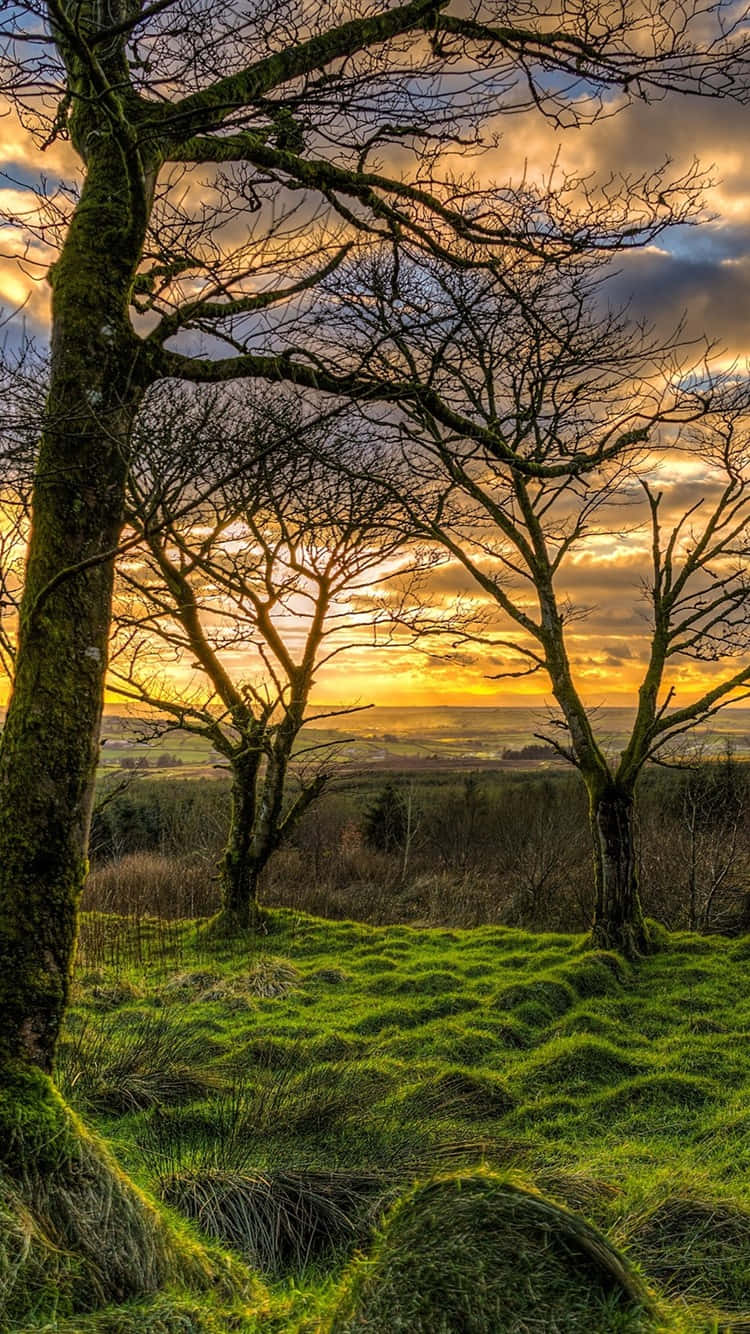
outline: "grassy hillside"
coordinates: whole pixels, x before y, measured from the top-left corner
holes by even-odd
[[[750,1330],[750,985],[750,942],[673,936],[664,951],[632,971],[614,955],[588,952],[580,936],[527,934],[509,929],[427,930],[327,922],[278,910],[254,946],[216,954],[189,923],[140,931],[130,950],[120,941],[113,966],[102,919],[86,922],[75,1005],[60,1056],[59,1081],[68,1100],[112,1142],[121,1161],[142,1186],[262,1272],[269,1297],[254,1312],[193,1297],[161,1297],[150,1309],[51,1325],[46,1314],[24,1328],[127,1330],[392,1331],[623,1331]],[[640,1273],[656,1304],[636,1300]]]

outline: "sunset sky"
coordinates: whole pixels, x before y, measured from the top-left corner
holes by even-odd
[[[477,167],[490,178],[519,177],[526,163],[531,173],[544,173],[559,152],[560,166],[597,177],[614,172],[637,173],[671,160],[675,174],[697,159],[715,180],[706,195],[706,221],[700,226],[670,230],[656,245],[620,258],[613,286],[617,301],[631,299],[634,314],[644,313],[666,333],[685,315],[690,336],[706,335],[719,343],[718,358],[725,362],[750,355],[750,108],[723,102],[673,96],[651,106],[635,105],[590,127],[560,133],[534,113],[508,121],[500,147],[478,160]],[[645,610],[639,589],[648,539],[645,532],[601,542],[576,564],[569,583],[570,594],[591,609],[587,619],[571,627],[571,653],[585,697],[593,702],[615,705],[632,703],[644,654]],[[448,660],[426,657],[408,648],[392,648],[379,654],[359,649],[319,674],[317,699],[385,704],[537,704],[551,696],[539,677],[514,682],[489,679],[493,669],[486,650],[467,651]],[[0,120],[0,153],[7,176],[0,180],[1,211],[16,214],[33,205],[33,198],[23,187],[42,171],[50,182],[72,175],[76,163],[66,144],[56,144],[40,159],[27,135],[10,114]],[[0,250],[0,299],[7,310],[27,301],[22,316],[28,330],[43,343],[47,335],[48,288],[43,279],[44,252],[35,245],[20,263],[16,256],[23,243],[20,231],[6,225]],[[683,698],[710,681],[716,669],[686,662],[680,670],[679,694]],[[442,593],[470,588],[461,572],[448,566],[434,577]],[[670,479],[685,496],[696,476],[689,473]]]

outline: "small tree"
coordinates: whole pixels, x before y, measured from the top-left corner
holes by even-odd
[[[365,841],[370,847],[380,852],[391,854],[401,849],[403,845],[406,821],[406,814],[403,795],[394,782],[390,780],[377,795],[365,812],[362,821],[362,830]]]
[[[743,843],[750,803],[750,784],[746,767],[739,764],[728,747],[723,756],[713,761],[705,761],[689,770],[682,785],[680,821],[685,842],[688,897],[688,925],[691,930],[708,931],[714,923],[717,908],[723,894],[734,887],[734,879],[738,874],[748,876],[747,850]]]
[[[395,504],[380,484],[336,471],[316,459],[316,437],[325,433],[327,445],[340,460],[367,460],[366,446],[340,436],[334,421],[304,420],[292,398],[243,410],[236,400],[192,403],[180,393],[167,401],[162,394],[143,421],[129,487],[129,520],[140,543],[121,564],[121,596],[116,614],[120,641],[110,673],[116,692],[158,711],[157,731],[179,728],[208,739],[231,770],[231,822],[220,871],[223,908],[219,923],[223,929],[244,929],[258,922],[257,885],[267,862],[326,784],[335,747],[322,741],[297,749],[302,729],[348,710],[311,710],[310,697],[317,673],[344,650],[374,642],[387,611],[373,593],[385,576],[407,563],[405,529],[395,522]],[[173,679],[191,660],[192,678],[181,688]]]
[[[750,682],[750,668],[730,663],[748,644],[750,479],[744,388],[725,392],[725,410],[719,412],[716,388],[705,373],[690,375],[678,346],[664,347],[615,312],[597,313],[595,275],[577,263],[551,281],[545,273],[516,276],[514,283],[463,275],[380,275],[367,313],[356,310],[355,330],[367,319],[381,321],[383,366],[410,359],[420,375],[429,363],[441,401],[451,398],[452,422],[423,401],[400,426],[399,443],[405,463],[401,487],[412,524],[440,543],[470,576],[485,601],[498,607],[511,633],[494,637],[494,653],[516,662],[499,676],[546,673],[560,711],[564,740],[558,730],[543,738],[580,770],[589,796],[596,882],[593,939],[634,956],[649,947],[638,892],[633,834],[634,785],[645,763],[676,737],[739,697]],[[570,627],[585,614],[565,591],[569,571],[596,544],[643,540],[644,511],[651,568],[643,576],[650,636],[633,729],[622,754],[613,758],[597,733],[596,716],[584,703],[570,656]],[[687,448],[702,467],[701,489],[684,514],[668,513],[659,458],[679,467]],[[715,683],[685,705],[673,705],[680,678],[669,680],[670,668],[688,656],[711,662]],[[594,473],[576,476],[576,459],[589,463],[597,454],[603,465]],[[507,453],[523,461],[523,469],[506,465]],[[664,433],[683,423],[678,442]]]

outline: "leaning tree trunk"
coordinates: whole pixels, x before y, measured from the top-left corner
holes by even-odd
[[[60,258],[53,271],[53,317],[50,389],[33,494],[33,512],[14,686],[0,748],[0,1063],[50,1071],[68,993],[76,936],[77,905],[85,874],[88,831],[96,763],[111,610],[114,549],[121,533],[129,432],[140,395],[133,374],[137,347],[127,319],[128,295],[143,240],[117,146],[106,142],[96,152]]]
[[[634,799],[632,791],[613,783],[593,783],[589,789],[591,827],[594,846],[595,886],[595,908],[591,939],[600,947],[618,950],[631,959],[649,951],[649,936],[639,899],[634,842]]]

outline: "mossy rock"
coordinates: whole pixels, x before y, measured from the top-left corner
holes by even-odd
[[[482,1170],[440,1177],[418,1185],[399,1201],[380,1229],[369,1258],[357,1260],[350,1268],[323,1327],[325,1334],[476,1334],[522,1334],[533,1328],[572,1334],[588,1329],[600,1334],[631,1334],[656,1328],[645,1292],[626,1262],[597,1230],[577,1216],[493,1173]]]
[[[673,1294],[690,1293],[691,1298],[706,1301],[725,1311],[746,1310],[750,1293],[750,1211],[734,1201],[704,1198],[694,1195],[671,1195],[637,1217],[627,1231],[627,1241],[632,1251],[642,1262],[645,1270]]]

